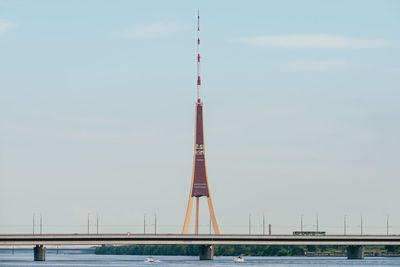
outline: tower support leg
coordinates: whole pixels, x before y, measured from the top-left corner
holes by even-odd
[[[207,197],[209,209],[210,216],[211,218],[212,224],[214,231],[214,233],[218,235],[221,234],[220,231],[217,221],[211,197],[210,195],[209,197]]]
[[[364,259],[364,247],[360,245],[351,245],[347,247],[347,255],[348,259]]]
[[[190,194],[187,207],[187,209],[184,224],[182,232],[182,234],[187,234],[189,227],[191,215],[192,208],[193,202],[193,198]]]
[[[199,232],[199,228],[198,230],[199,226],[199,199],[201,198],[197,197],[196,198],[196,211],[195,226],[195,234],[197,235]]]
[[[199,259],[202,260],[213,260],[214,252],[214,246],[212,245],[200,245],[199,248]]]
[[[46,248],[42,245],[37,245],[33,248],[34,250],[34,261],[45,261],[46,255]]]

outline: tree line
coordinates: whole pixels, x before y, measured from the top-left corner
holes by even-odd
[[[307,253],[346,253],[346,246],[317,246],[313,245],[301,246],[265,245],[214,245],[214,256],[233,256],[242,254],[248,256],[303,256]],[[159,255],[194,256],[198,256],[199,250],[199,245],[130,245],[126,246],[105,246],[97,247],[94,254],[117,255]],[[400,253],[400,246],[370,246],[365,247],[366,251],[377,252],[383,252]]]
[[[243,254],[243,255],[260,256],[304,256],[308,252],[340,252],[344,253],[346,251],[346,247],[340,246],[302,246],[262,245],[214,245],[214,256],[231,256]],[[198,245],[131,245],[127,246],[106,246],[96,247],[95,254],[124,255],[169,255],[192,256],[197,256],[199,252]]]

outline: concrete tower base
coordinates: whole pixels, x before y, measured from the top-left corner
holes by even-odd
[[[34,261],[45,261],[46,255],[46,248],[42,245],[36,245],[34,248]]]
[[[364,259],[364,247],[360,245],[351,245],[347,247],[347,255],[348,259]]]
[[[212,245],[200,245],[199,248],[199,259],[202,260],[213,260],[214,252],[214,246]]]

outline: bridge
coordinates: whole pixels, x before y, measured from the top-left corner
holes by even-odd
[[[313,236],[277,235],[205,235],[201,234],[197,235],[169,234],[61,234],[29,235],[22,234],[20,235],[0,235],[0,246],[7,246],[30,245],[34,245],[34,260],[45,260],[45,249],[44,245],[111,245],[150,244],[175,244],[200,245],[199,252],[200,259],[213,259],[213,245],[223,244],[236,245],[343,245],[348,246],[348,259],[361,259],[365,256],[363,246],[372,245],[400,245],[400,235],[335,235]]]
[[[5,245],[9,246],[16,245],[35,245],[39,244],[54,245],[119,245],[142,244],[177,244],[200,245],[216,244],[243,245],[400,245],[400,235],[335,235],[313,236],[275,235],[205,235],[201,234],[197,235],[165,234],[102,234],[57,234],[35,235],[0,235],[0,245]]]

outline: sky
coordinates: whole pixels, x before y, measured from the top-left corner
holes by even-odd
[[[90,232],[95,232],[97,215],[100,233],[143,233],[145,220],[147,233],[153,232],[157,216],[157,233],[179,233],[182,229],[188,198],[193,163],[194,117],[196,96],[197,10],[200,9],[202,98],[204,102],[205,137],[209,181],[216,214],[222,233],[248,233],[250,220],[252,233],[261,233],[263,215],[274,233],[288,234],[300,228],[300,218],[303,217],[304,230],[315,230],[318,215],[320,230],[332,234],[343,234],[344,215],[347,221],[347,233],[360,234],[361,215],[365,234],[386,234],[387,218],[390,234],[400,234],[399,192],[400,182],[400,104],[400,1],[387,1],[231,1],[54,1],[0,0],[0,233],[32,233],[33,215],[37,231],[41,213],[44,233],[86,233],[89,213]],[[209,233],[209,219],[206,199],[200,201],[200,233]]]

